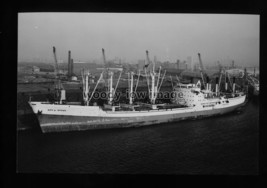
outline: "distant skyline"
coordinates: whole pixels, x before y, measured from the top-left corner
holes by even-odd
[[[145,51],[148,50],[152,61],[155,55],[158,61],[165,61],[176,62],[177,59],[186,60],[188,56],[192,56],[192,62],[198,62],[197,53],[201,53],[202,61],[208,65],[212,65],[219,60],[223,64],[227,65],[234,60],[237,65],[250,66],[259,66],[259,15],[219,14],[155,14],[149,13],[145,14],[135,13],[18,13],[18,61],[26,61],[35,60],[53,62],[52,46],[56,46],[58,59],[67,62],[68,50],[71,50],[74,61],[90,61],[95,60],[102,61],[102,54],[101,49],[104,48],[107,60],[115,59],[117,57],[129,62],[136,62],[146,58]]]

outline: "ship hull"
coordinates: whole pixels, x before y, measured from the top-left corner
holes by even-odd
[[[215,116],[225,114],[234,111],[242,106],[244,102],[244,98],[240,100],[242,101],[232,105],[217,108],[201,109],[192,108],[180,109],[169,109],[164,111],[144,112],[140,113],[140,112],[124,114],[124,117],[118,113],[114,113],[110,112],[109,114],[104,116],[94,115],[89,116],[79,115],[81,116],[65,115],[41,114],[37,115],[39,120],[40,126],[43,133],[52,132],[73,131],[77,131],[95,129],[125,128],[126,127],[136,127],[152,125],[171,122],[177,122],[183,120],[192,119],[196,119],[206,117]]]

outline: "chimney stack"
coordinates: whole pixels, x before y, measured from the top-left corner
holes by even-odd
[[[68,51],[68,75],[70,78],[71,74],[71,51]]]
[[[70,71],[71,69],[70,76],[73,76],[73,64],[74,60],[72,58],[71,60],[71,66]]]

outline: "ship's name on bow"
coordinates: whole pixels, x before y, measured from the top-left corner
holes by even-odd
[[[62,109],[48,109],[48,111],[53,111],[66,112],[66,110]]]

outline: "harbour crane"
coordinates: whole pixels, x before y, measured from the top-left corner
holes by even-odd
[[[54,68],[55,66],[55,73],[56,79],[58,77],[59,69],[57,61],[56,50],[56,49],[53,45],[53,52],[55,64]]]
[[[146,50],[146,54],[147,64],[145,66],[146,69],[150,64],[152,62],[150,61],[149,54],[148,50]]]
[[[107,65],[106,64],[105,50],[102,48],[103,61],[104,63],[105,69]]]
[[[53,45],[53,51],[55,63],[55,96],[57,100],[58,100],[61,105],[62,101],[66,100],[65,90],[63,86],[59,77],[59,69],[57,61],[56,50],[56,49]]]
[[[102,48],[102,52],[104,67],[104,71],[106,74],[105,75],[105,79],[103,80],[108,79],[108,67],[106,61],[105,52],[104,48]],[[107,87],[108,90],[109,86],[109,82],[106,84],[108,84]]]
[[[147,82],[148,90],[149,92],[149,77],[147,75],[147,68],[150,64],[149,54],[148,50],[146,50],[146,54],[147,64],[146,63],[144,67],[145,69],[145,73]]]
[[[107,92],[109,92],[109,96],[108,103],[111,104],[112,104],[113,101],[113,97],[116,91],[118,84],[120,80],[123,69],[123,68],[119,67],[121,68],[113,68],[109,67],[106,61],[105,52],[105,51],[102,47],[102,53],[104,64],[104,71],[102,72],[106,72],[106,79],[108,80],[107,85]],[[113,87],[113,83],[114,71],[120,71],[119,80],[118,78],[117,83],[115,89]]]
[[[200,64],[200,67],[199,68],[200,68],[200,74],[201,74],[202,80],[203,81],[203,84],[205,89],[207,87],[205,85],[204,75],[207,75],[205,73],[203,73],[204,69],[202,62],[200,53],[198,53],[199,63]],[[204,75],[203,75],[204,74]]]

